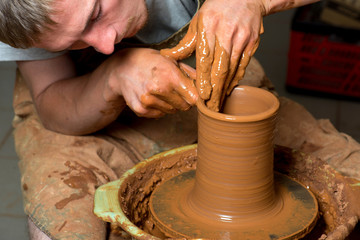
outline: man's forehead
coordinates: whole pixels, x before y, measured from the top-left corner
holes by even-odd
[[[56,23],[47,30],[45,30],[43,34],[41,34],[39,43],[35,44],[36,47],[40,47],[52,51],[61,51],[71,46],[71,44],[79,38],[88,20],[89,16],[92,12],[93,7],[96,0],[54,0],[53,3],[53,10],[49,17]]]
[[[61,22],[68,21],[73,18],[78,18],[79,15],[83,15],[90,12],[96,0],[54,0],[52,4],[52,10],[50,14],[50,17],[54,20],[58,20],[55,22]]]

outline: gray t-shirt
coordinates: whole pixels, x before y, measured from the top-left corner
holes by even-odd
[[[158,43],[165,40],[180,29],[189,22],[196,12],[198,5],[198,0],[146,0],[146,4],[149,12],[149,18],[147,23],[141,31],[136,34],[136,38],[142,42],[147,44],[152,43]],[[0,61],[14,61],[47,59],[55,57],[65,53],[65,51],[63,52],[54,53],[38,48],[20,49],[14,48],[4,43],[0,42]]]
[[[47,51],[43,49],[37,48],[22,49],[14,48],[2,42],[0,42],[0,61],[17,61],[36,60],[40,60],[52,58],[58,56],[62,54],[64,54],[64,52],[59,52],[55,53]]]
[[[168,38],[179,30],[190,21],[195,14],[198,8],[198,0],[146,0],[146,3],[148,10],[149,15],[147,24],[136,34],[136,38],[142,42],[148,44],[152,44],[159,43],[164,40]]]

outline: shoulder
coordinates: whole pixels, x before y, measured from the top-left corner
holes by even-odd
[[[187,26],[197,11],[200,5],[201,1],[199,0],[182,0],[174,1],[152,0],[146,0],[147,9],[149,14],[147,24],[135,35],[136,39],[143,43],[148,44],[158,44],[170,38],[174,35],[178,33],[178,31]]]
[[[42,60],[51,58],[59,56],[65,53],[66,52],[59,52],[55,53],[47,51],[43,49],[37,48],[22,49],[14,48],[2,42],[0,42],[0,61],[17,61],[38,60]]]

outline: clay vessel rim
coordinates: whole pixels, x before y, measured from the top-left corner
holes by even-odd
[[[269,102],[271,101],[272,103],[267,110],[258,113],[246,115],[232,115],[213,111],[206,107],[204,100],[200,99],[197,102],[197,107],[199,112],[203,114],[211,117],[218,120],[232,122],[242,122],[259,121],[270,117],[276,114],[280,106],[280,103],[278,99],[275,95],[268,91],[260,88],[249,86],[242,85],[235,88],[259,95],[261,95],[265,98],[267,98]]]

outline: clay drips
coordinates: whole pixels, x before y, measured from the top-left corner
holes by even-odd
[[[218,51],[215,51],[214,60],[212,64],[211,75],[211,88],[212,90],[211,95],[206,102],[208,108],[214,111],[219,111],[221,103],[220,103],[223,93],[226,93],[225,84],[229,74],[229,67],[230,61],[229,54],[225,50],[220,44],[216,38],[215,44],[215,48]],[[202,65],[209,65],[209,62],[205,63]],[[200,83],[204,80],[200,79]]]
[[[210,49],[201,17],[199,21],[198,34],[196,54],[196,61],[197,75],[196,86],[199,94],[201,98],[207,100],[210,98],[212,89],[211,74],[211,67],[213,60],[214,56],[214,52]]]

